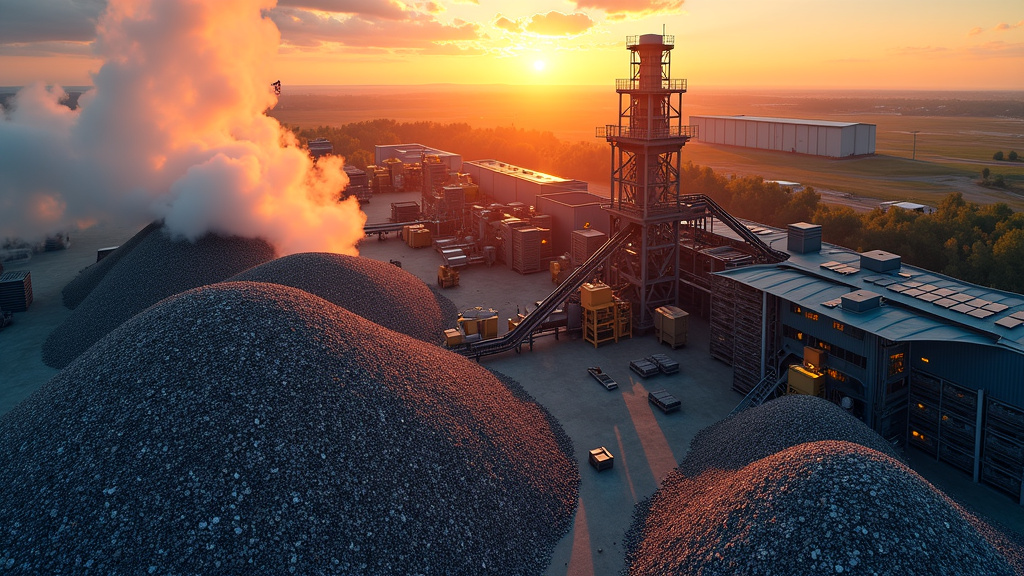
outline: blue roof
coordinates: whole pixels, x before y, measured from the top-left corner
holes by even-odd
[[[724,276],[893,341],[926,340],[945,340],[997,345],[1024,353],[1024,296],[967,283],[944,275],[904,264],[890,272],[878,272],[860,268],[860,253],[823,242],[821,252],[791,254],[790,259],[780,264],[743,267],[720,272]],[[860,313],[843,309],[839,302],[842,296],[858,290],[866,290],[881,295],[883,306]],[[785,250],[787,232],[753,224],[763,230],[762,239],[774,248]]]

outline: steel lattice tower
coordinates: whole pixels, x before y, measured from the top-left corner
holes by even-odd
[[[690,138],[694,128],[682,124],[682,96],[686,91],[686,80],[671,79],[671,52],[674,46],[674,37],[655,34],[627,37],[626,46],[630,53],[630,78],[616,80],[616,90],[619,96],[619,124],[598,128],[598,137],[604,137],[611,145],[611,200],[610,213],[612,234],[633,222],[640,227],[626,246],[611,256],[606,273],[612,286],[620,289],[620,295],[633,302],[634,326],[644,331],[653,325],[654,309],[664,305],[676,305],[678,301],[680,220],[687,219],[692,212],[681,200],[679,179],[682,148]]]

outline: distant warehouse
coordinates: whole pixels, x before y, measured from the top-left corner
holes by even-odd
[[[783,118],[740,116],[690,116],[690,124],[698,126],[698,138],[703,142],[769,150],[791,152],[835,158],[875,154],[876,125],[870,124]]]

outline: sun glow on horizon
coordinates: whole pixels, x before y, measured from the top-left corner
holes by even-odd
[[[538,72],[543,72],[546,68],[546,62],[542,60],[536,60],[533,64],[533,69]]]

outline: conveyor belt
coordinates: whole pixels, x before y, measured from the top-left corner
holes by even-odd
[[[405,225],[411,225],[426,224],[431,221],[421,220],[419,221],[401,222],[397,223],[393,222],[389,222],[370,224],[364,224],[364,232],[366,235],[400,231]]]
[[[772,248],[766,244],[753,232],[737,219],[726,211],[709,197],[703,194],[694,194],[680,197],[681,201],[692,206],[698,205],[702,203],[706,206],[707,210],[740,236],[743,240],[759,253],[758,260],[764,263],[778,263],[789,259],[789,254]]]
[[[517,347],[533,332],[540,326],[550,313],[554,311],[571,293],[579,289],[616,249],[623,245],[637,228],[637,224],[629,224],[613,236],[582,265],[574,270],[569,276],[512,330],[498,338],[479,341],[464,345],[454,350],[468,357],[473,358],[509,351]]]

